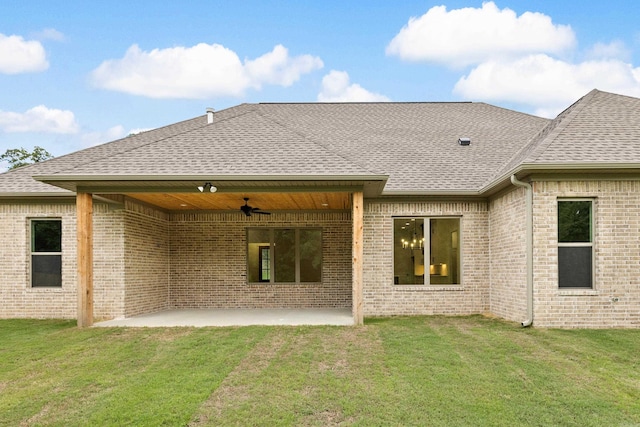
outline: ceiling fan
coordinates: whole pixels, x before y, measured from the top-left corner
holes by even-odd
[[[256,207],[252,207],[248,205],[248,202],[249,198],[245,197],[244,199],[245,203],[244,205],[240,207],[241,211],[248,217],[252,215],[253,213],[258,214],[266,215],[270,215],[271,213],[260,210],[260,208]]]

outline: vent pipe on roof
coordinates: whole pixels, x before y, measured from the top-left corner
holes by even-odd
[[[209,124],[213,123],[214,108],[207,108],[206,112],[207,114],[207,123]]]

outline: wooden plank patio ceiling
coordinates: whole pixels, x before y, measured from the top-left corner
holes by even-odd
[[[250,206],[259,208],[265,211],[285,210],[289,211],[308,210],[351,210],[351,198],[349,192],[323,192],[257,193],[224,193],[126,193],[128,197],[171,211],[190,210],[205,210],[238,211],[244,203],[244,198],[248,197]]]

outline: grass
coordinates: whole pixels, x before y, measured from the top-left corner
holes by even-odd
[[[293,425],[300,426],[353,425],[504,426],[640,426],[640,330],[567,330],[525,329],[504,321],[475,317],[417,317],[368,320],[364,327],[254,327],[232,328],[114,328],[76,329],[74,321],[0,320],[0,425],[15,426],[47,425],[72,426],[118,425],[149,426]]]

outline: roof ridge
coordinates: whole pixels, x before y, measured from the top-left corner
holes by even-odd
[[[151,132],[179,125],[190,121],[194,121],[200,119],[203,121],[202,125],[197,126],[183,131],[171,134],[159,139],[154,139],[146,143],[143,143],[127,149],[120,150],[114,153],[96,158],[92,158],[88,161],[75,164],[71,167],[58,170],[52,174],[58,174],[64,171],[71,170],[81,166],[85,166],[95,162],[103,160],[108,157],[112,157],[137,150],[138,149],[159,143],[168,139],[181,135],[200,130],[210,124],[207,121],[203,120],[207,115],[201,115],[183,121],[153,129],[147,132]],[[223,122],[247,114],[256,109],[252,104],[248,104],[244,103],[221,111],[217,113],[242,107],[246,108],[253,106],[253,108],[248,109],[232,116],[224,118],[218,120],[218,122]],[[135,137],[147,133],[142,131],[142,133],[130,136],[95,146],[98,147],[118,142],[130,137]],[[80,152],[74,152],[65,156],[69,156]],[[81,151],[89,150],[95,147],[91,147]]]
[[[128,138],[132,138],[144,136],[149,132],[153,132],[158,131],[162,129],[174,126],[195,120],[195,116],[194,118],[186,119],[182,121],[168,125],[163,126],[156,128],[151,129],[135,134],[131,134],[124,137],[102,143],[79,150],[68,153],[61,156],[52,158],[46,161],[54,161],[67,158],[68,157],[75,156],[80,153],[83,153],[117,143],[125,140]],[[77,165],[85,164],[87,163],[80,163]],[[105,157],[100,157],[101,160]],[[99,160],[98,158],[93,160]]]
[[[532,139],[534,143],[539,136],[539,143],[534,146],[529,155],[530,159],[529,161],[532,162],[546,151],[559,134],[563,131],[572,120],[576,116],[580,113],[599,92],[597,89],[594,89],[586,94],[560,113],[548,126]],[[523,157],[522,163],[528,159]]]
[[[288,126],[272,117],[266,115],[259,109],[255,109],[256,113],[262,117],[300,136],[314,144],[335,155],[345,160],[350,163],[370,172],[373,174],[386,174],[386,172],[375,171],[371,169],[363,164],[348,157],[343,153],[335,149],[335,147],[331,144],[325,144],[319,141],[298,130]],[[326,145],[332,145],[330,147]]]
[[[58,157],[54,157],[54,158],[47,159],[42,161],[23,165],[10,169],[0,172],[0,175],[19,172],[20,171],[24,172],[26,170],[33,167],[39,166],[43,164],[52,160],[56,159]]]
[[[347,101],[349,102],[333,101],[324,102],[316,101],[302,101],[300,102],[259,102],[258,105],[334,105],[365,104],[363,105],[376,104],[482,104],[485,102],[463,101]]]
[[[593,89],[557,115],[556,118],[552,119],[519,150],[506,162],[504,167],[496,172],[493,176],[486,181],[485,186],[490,184],[494,181],[502,176],[508,171],[517,167],[524,163],[531,156],[537,157],[544,153],[555,137],[571,120],[566,120],[573,117],[581,111],[588,102],[584,102],[601,92],[596,89]],[[554,138],[549,139],[552,134]]]

